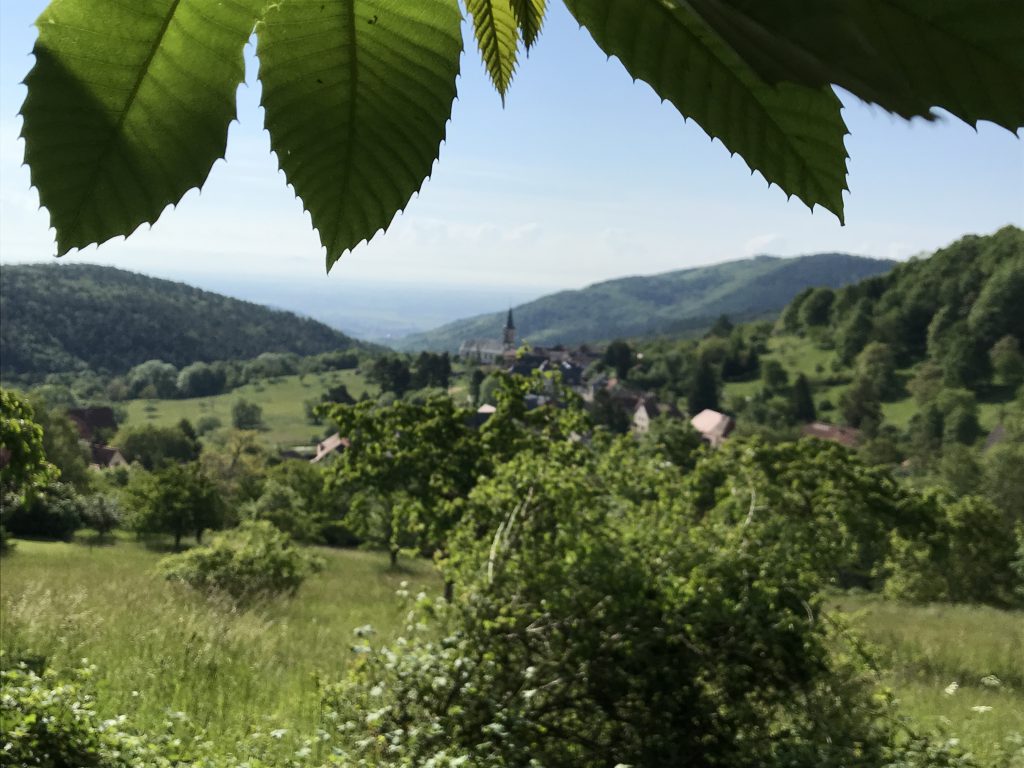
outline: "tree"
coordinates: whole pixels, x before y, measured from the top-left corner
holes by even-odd
[[[882,418],[881,402],[876,382],[868,378],[858,377],[842,392],[840,399],[840,406],[844,419],[850,426],[870,429],[878,426]]]
[[[606,366],[614,370],[616,375],[620,380],[624,380],[628,375],[630,370],[636,362],[636,358],[635,353],[630,345],[626,342],[622,340],[615,340],[609,344],[605,350],[602,361]]]
[[[397,397],[401,397],[408,389],[412,381],[412,375],[407,361],[399,357],[393,356],[385,356],[377,359],[373,364],[367,377],[372,382],[377,383],[383,392],[393,392]]]
[[[835,297],[835,292],[828,288],[816,288],[811,291],[801,304],[799,314],[802,325],[807,328],[827,325],[830,318],[830,313]]]
[[[182,431],[180,425],[175,427],[159,427],[151,425],[142,425],[128,429],[121,440],[122,453],[129,462],[138,462],[147,470],[156,469],[169,463],[184,463],[197,460],[200,450],[196,439]]]
[[[718,375],[713,365],[706,360],[701,360],[696,369],[687,399],[687,406],[690,414],[695,415],[705,409],[717,410],[719,406],[718,398],[719,386]]]
[[[168,399],[176,397],[178,393],[177,385],[178,377],[178,371],[172,364],[159,360],[149,360],[134,367],[129,371],[126,377],[131,396]]]
[[[59,471],[61,481],[72,485],[80,492],[87,491],[91,481],[88,465],[88,450],[82,446],[78,432],[62,408],[51,407],[45,400],[33,398],[36,419],[43,431],[43,447],[47,458]]]
[[[83,523],[97,532],[98,536],[102,539],[108,536],[120,525],[125,518],[125,513],[118,497],[112,494],[97,493],[87,497],[84,500],[81,517]]]
[[[998,383],[1011,388],[1018,388],[1024,381],[1024,354],[1021,353],[1019,341],[1016,337],[1007,334],[993,346],[989,353],[993,370]]]
[[[147,533],[165,533],[173,536],[175,550],[179,550],[184,536],[192,534],[200,543],[204,530],[219,527],[224,517],[223,503],[214,485],[202,472],[197,463],[185,464],[170,464],[146,477],[138,477],[128,489],[135,507],[131,526],[137,531]]]
[[[261,406],[243,398],[236,401],[232,408],[232,423],[235,429],[242,430],[259,430],[264,428]]]
[[[788,373],[783,365],[778,360],[767,360],[762,365],[762,379],[765,390],[771,393],[778,392],[786,388],[788,384]]]
[[[805,375],[801,373],[797,377],[790,394],[790,399],[794,418],[799,422],[804,423],[814,421],[816,417],[816,413],[809,383]]]
[[[341,254],[388,225],[430,174],[451,113],[462,48],[459,8],[455,0],[431,0],[383,7],[376,0],[270,3],[265,0],[236,0],[217,5],[166,0],[145,8],[113,0],[53,2],[41,16],[23,114],[26,160],[57,234],[58,253],[129,233],[204,182],[214,162],[224,155],[236,91],[245,74],[242,51],[255,26],[266,127],[284,173],[309,212],[332,265]],[[569,10],[605,52],[763,175],[810,206],[820,204],[842,218],[846,168],[845,127],[833,84],[905,118],[931,115],[936,105],[971,123],[984,118],[1015,132],[1024,122],[1024,67],[1016,53],[1022,47],[1020,5],[1014,0],[996,0],[979,10],[972,0],[955,0],[938,8],[926,0],[908,0],[895,6],[833,0],[809,15],[803,3],[769,4],[699,0],[685,4],[646,0],[565,0]],[[536,44],[547,4],[538,0],[475,0],[467,5],[484,62],[500,95],[509,89],[521,40],[527,49]],[[115,28],[139,44],[128,49],[108,29]],[[961,64],[940,73],[931,64],[939,59]],[[340,129],[325,136],[320,127],[337,123]]]
[[[37,491],[58,476],[58,470],[46,460],[42,428],[34,419],[34,411],[28,400],[8,389],[0,388],[0,452],[4,459],[0,464],[0,504],[23,503]],[[3,536],[4,525],[0,519],[0,540],[7,540]]]
[[[472,404],[475,406],[481,404],[481,386],[487,375],[480,369],[475,368],[470,378],[469,389],[469,394]]]
[[[349,406],[333,406],[329,415],[350,442],[332,468],[328,481],[329,493],[338,493],[351,500],[346,524],[364,540],[387,549],[393,567],[403,548],[443,550],[459,503],[475,482],[482,457],[477,433],[467,426],[468,412],[456,407],[447,395],[438,395],[419,405],[399,400],[385,407],[369,401]]]
[[[855,367],[855,375],[873,382],[881,399],[893,398],[899,392],[899,384],[896,374],[896,362],[894,352],[889,345],[878,342],[873,342],[866,345],[856,358]]]
[[[212,396],[223,392],[226,381],[226,375],[223,367],[211,365],[203,362],[195,362],[181,369],[177,379],[177,387],[182,397],[189,398]]]

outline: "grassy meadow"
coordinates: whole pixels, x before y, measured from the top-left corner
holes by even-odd
[[[114,546],[19,541],[13,554],[0,560],[2,583],[2,647],[9,658],[41,658],[57,669],[73,670],[85,659],[94,666],[99,709],[107,717],[126,713],[136,728],[159,732],[180,717],[205,730],[214,747],[229,751],[250,733],[277,734],[267,742],[282,756],[293,753],[302,737],[315,733],[318,723],[319,682],[338,680],[353,657],[354,628],[371,623],[382,638],[395,631],[405,611],[395,593],[406,580],[411,591],[438,591],[441,585],[429,562],[406,559],[398,571],[389,571],[384,555],[358,551],[320,549],[328,567],[303,585],[295,599],[280,599],[253,611],[235,612],[164,581],[154,570],[161,555],[132,540],[120,539]],[[881,681],[892,689],[904,712],[926,729],[945,729],[973,752],[981,765],[993,764],[1007,735],[1024,732],[1024,613],[965,606],[916,606],[887,602],[873,596],[830,597],[831,605],[862,635],[879,664]],[[954,694],[944,692],[954,681],[959,686]]]
[[[287,376],[248,384],[227,393],[210,397],[165,400],[147,399],[128,401],[124,405],[128,417],[122,426],[128,428],[143,424],[172,427],[185,417],[195,425],[204,417],[216,417],[226,429],[232,424],[232,406],[242,398],[262,407],[265,430],[261,432],[262,439],[269,445],[279,446],[308,445],[322,439],[326,426],[309,424],[305,414],[305,401],[320,397],[329,387],[344,384],[352,397],[359,399],[364,392],[375,396],[379,390],[368,382],[358,370],[345,370],[313,374]]]
[[[295,750],[295,739],[315,733],[319,716],[319,682],[337,681],[353,657],[354,628],[369,624],[384,638],[396,630],[405,613],[396,591],[405,580],[410,591],[439,592],[441,585],[430,562],[404,559],[396,571],[389,570],[386,556],[377,553],[323,549],[317,552],[326,560],[326,570],[308,579],[293,599],[281,598],[255,610],[240,612],[212,603],[182,587],[168,583],[154,571],[162,555],[128,539],[111,546],[91,547],[81,543],[18,542],[13,553],[0,559],[2,647],[8,658],[38,659],[60,671],[80,667],[84,658],[94,665],[99,710],[107,718],[126,713],[135,727],[148,732],[162,731],[170,713],[184,713],[192,723],[204,729],[215,746],[227,752],[249,733],[286,730],[275,743],[285,752]]]

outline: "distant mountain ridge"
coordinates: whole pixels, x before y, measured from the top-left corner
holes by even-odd
[[[303,356],[367,346],[317,321],[174,282],[110,267],[84,264],[30,264],[0,266],[0,370],[4,375],[39,376],[50,373],[88,369],[117,375],[148,359],[160,359],[179,367],[198,361],[251,359],[265,352],[292,352]]]
[[[777,314],[805,287],[837,288],[890,271],[897,262],[839,253],[824,253],[789,258],[762,255],[753,258],[647,276],[634,276],[605,281],[577,290],[559,292],[513,308],[519,337],[535,344],[577,344],[611,339],[681,333],[707,327],[724,313],[739,322]],[[499,338],[505,317],[505,310],[455,321],[428,332],[411,335],[396,341],[393,346],[403,351],[428,350],[456,351],[463,340],[475,338]]]

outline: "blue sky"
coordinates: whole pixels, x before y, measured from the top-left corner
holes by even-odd
[[[571,287],[626,274],[651,273],[765,253],[785,255],[837,250],[900,259],[941,246],[968,232],[988,233],[1008,223],[1024,224],[1024,142],[1000,128],[982,123],[977,131],[951,118],[934,123],[907,123],[843,94],[851,158],[845,227],[824,209],[811,211],[762,179],[641,84],[634,84],[617,61],[606,58],[556,1],[539,44],[521,64],[504,109],[487,81],[472,43],[467,42],[452,123],[432,177],[388,232],[346,255],[326,278],[323,254],[309,220],[276,169],[257,104],[259,93],[250,49],[248,85],[240,89],[240,122],[232,126],[226,162],[218,161],[202,194],[193,191],[153,227],[64,258],[114,265],[201,284],[212,277],[341,283],[459,284],[534,291]],[[47,260],[54,255],[53,237],[21,161],[18,110],[25,91],[19,84],[31,64],[32,22],[46,4],[37,0],[0,2],[0,258],[7,262]]]

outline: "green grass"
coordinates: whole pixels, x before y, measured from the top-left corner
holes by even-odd
[[[83,658],[95,665],[99,709],[106,718],[126,713],[135,727],[145,731],[160,730],[169,710],[183,712],[226,751],[252,731],[283,728],[295,736],[313,734],[318,723],[319,681],[337,681],[352,658],[353,628],[371,623],[383,637],[395,632],[404,613],[395,591],[407,579],[411,590],[439,591],[441,584],[430,562],[407,560],[398,571],[389,571],[386,557],[376,553],[321,549],[327,569],[307,580],[294,599],[281,598],[257,610],[240,613],[212,603],[182,587],[169,584],[153,571],[161,556],[132,541],[94,549],[80,544],[19,541],[13,554],[0,560],[2,647],[11,657],[42,657],[58,671],[79,667]]]
[[[305,417],[304,401],[320,397],[328,387],[343,383],[351,395],[358,399],[363,393],[376,394],[378,388],[368,384],[363,376],[354,369],[301,376],[290,376],[249,384],[225,394],[211,397],[176,400],[136,400],[125,403],[128,418],[122,427],[127,429],[143,424],[170,426],[176,424],[184,417],[195,425],[204,416],[216,416],[225,428],[230,428],[232,420],[232,406],[242,398],[255,403],[262,408],[266,430],[260,433],[265,443],[282,446],[307,445],[321,438],[326,427],[310,424]]]
[[[882,600],[873,596],[843,597],[831,601],[864,636],[880,664],[883,683],[892,688],[903,712],[928,729],[945,729],[976,755],[980,765],[993,765],[1005,739],[1014,734],[1024,734],[1024,611],[1004,611],[982,606],[929,605],[917,606]],[[999,679],[999,685],[982,683],[989,675]],[[954,681],[958,686],[953,694],[945,692]],[[977,711],[973,707],[992,707],[987,711]]]

